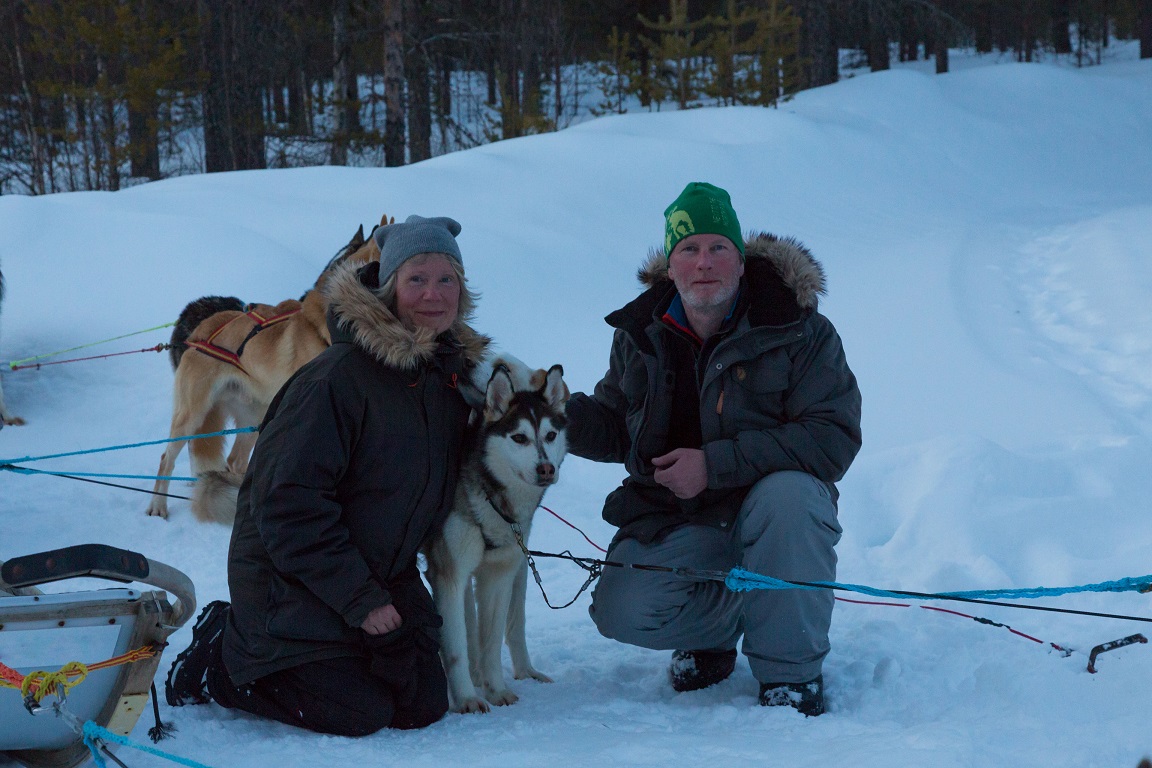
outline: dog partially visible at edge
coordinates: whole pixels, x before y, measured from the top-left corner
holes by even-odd
[[[11,414],[5,403],[2,386],[0,384],[0,430],[6,425],[21,425],[25,424],[24,419]],[[0,272],[0,304],[2,304],[5,290],[3,276],[2,272]]]
[[[229,422],[239,427],[259,425],[272,399],[292,374],[331,344],[326,317],[329,302],[322,289],[333,266],[347,261],[364,263],[380,257],[373,238],[365,239],[362,226],[350,241],[328,263],[313,287],[299,300],[287,300],[275,305],[245,304],[235,297],[206,296],[185,306],[173,332],[171,358],[175,373],[170,438],[222,431]],[[162,455],[157,473],[160,478],[171,476],[178,456],[188,442],[192,472],[198,479],[191,500],[192,513],[199,521],[231,524],[235,514],[235,487],[246,470],[257,436],[254,432],[237,434],[226,460],[224,456],[225,439],[221,436],[170,442]],[[147,514],[167,518],[168,480],[156,479]],[[275,321],[262,326],[257,318]],[[390,223],[386,214],[381,223]]]
[[[515,679],[531,678],[547,683],[552,680],[532,667],[525,640],[526,559],[516,536],[526,545],[535,511],[548,487],[555,483],[567,448],[565,406],[569,394],[560,365],[532,372],[522,363],[506,356],[493,362],[482,412],[473,425],[453,507],[441,531],[427,544],[428,576],[438,611],[443,619],[441,654],[453,707],[456,712],[488,712],[490,704],[508,706],[519,699],[505,683],[501,662],[502,642],[508,643]]]

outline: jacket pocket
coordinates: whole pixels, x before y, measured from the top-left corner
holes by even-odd
[[[730,435],[745,429],[762,429],[777,426],[785,421],[784,404],[789,385],[787,369],[768,358],[732,364],[723,379],[723,388],[715,403],[716,411],[726,432]]]
[[[629,415],[639,412],[644,405],[648,392],[648,377],[647,370],[641,361],[637,360],[625,370],[620,383],[620,388],[626,399],[627,405],[627,411]]]
[[[751,393],[759,394],[785,391],[788,387],[788,367],[775,363],[774,359],[762,359],[733,364],[729,369],[729,380],[741,389]]]

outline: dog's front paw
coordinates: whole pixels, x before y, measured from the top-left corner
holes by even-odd
[[[149,506],[147,512],[148,516],[155,516],[164,519],[168,519],[168,511],[166,507],[155,504]]]
[[[8,417],[3,420],[3,424],[11,426],[21,426],[26,424],[26,422],[23,418],[19,417]]]
[[[505,706],[513,704],[517,702],[519,697],[509,689],[504,689],[500,691],[489,691],[486,695],[489,702],[496,706]]]
[[[468,714],[488,713],[490,709],[489,703],[479,698],[468,698],[461,701],[453,710],[459,713]]]
[[[515,674],[515,679],[532,679],[544,683],[552,683],[555,681],[548,676],[531,667],[521,671]]]

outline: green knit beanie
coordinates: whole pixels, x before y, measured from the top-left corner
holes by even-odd
[[[666,223],[665,254],[670,256],[677,243],[686,237],[697,234],[716,234],[724,236],[731,240],[743,257],[745,248],[739,222],[727,191],[705,182],[693,182],[688,184],[678,197],[664,212]]]

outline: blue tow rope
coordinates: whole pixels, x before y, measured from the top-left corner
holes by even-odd
[[[33,475],[69,476],[76,477],[106,478],[145,480],[158,480],[196,482],[198,478],[192,477],[144,475],[105,473],[68,472],[67,473],[33,469],[9,464],[0,464],[0,469],[18,474]]]
[[[203,764],[192,760],[167,753],[153,747],[135,742],[125,737],[109,731],[90,720],[83,724],[82,732],[84,744],[88,747],[95,762],[99,768],[107,768],[107,763],[99,752],[97,740],[114,743],[136,749],[193,768],[210,768]]]
[[[1099,593],[1138,592],[1152,592],[1152,575],[1067,587],[978,590],[930,593],[896,590],[885,590],[867,586],[824,581],[808,582],[782,580],[735,567],[721,579],[728,588],[736,592],[764,589],[824,589],[848,591],[883,598],[956,601],[1000,606],[1013,608],[1128,620],[1152,623],[1152,618],[1052,607],[999,602],[1005,599],[1031,599],[1089,592]]]
[[[161,480],[183,482],[196,482],[197,478],[189,477],[103,473],[67,472],[32,469],[17,465],[22,463],[126,449],[183,441],[256,432],[256,426],[239,428],[186,436],[85,450],[8,460],[0,460],[0,470],[27,475],[49,475],[74,479],[91,478],[146,480]]]
[[[215,432],[192,435],[114,446],[32,457],[28,456],[18,459],[0,460],[0,466],[65,457],[74,456],[149,446],[174,442],[245,433],[257,432],[257,427],[244,427]]]
[[[570,560],[589,573],[589,578],[577,594],[577,598],[598,576],[604,567],[609,567],[674,574],[681,577],[696,580],[720,582],[735,593],[755,590],[816,589],[849,591],[882,598],[956,601],[1030,610],[1072,614],[1152,623],[1152,618],[1146,617],[1004,602],[999,601],[1006,599],[1030,599],[1088,592],[1152,592],[1152,575],[1069,587],[957,591],[932,593],[881,589],[868,586],[826,581],[804,581],[779,579],[737,567],[727,571],[631,563],[575,556],[566,551],[560,554],[529,550],[522,545],[537,584],[544,590],[532,557],[543,557]]]
[[[849,591],[882,598],[903,598],[916,597],[936,599],[944,598],[964,600],[1011,599],[1031,599],[1087,592],[1111,592],[1148,591],[1152,586],[1152,575],[1141,577],[1130,577],[1117,580],[1077,586],[1047,588],[1043,587],[1015,589],[979,590],[932,593],[925,593],[885,590],[864,585],[820,581],[812,582],[801,582],[785,581],[739,568],[733,568],[724,579],[725,585],[733,591],[738,592],[762,589],[831,589]]]

